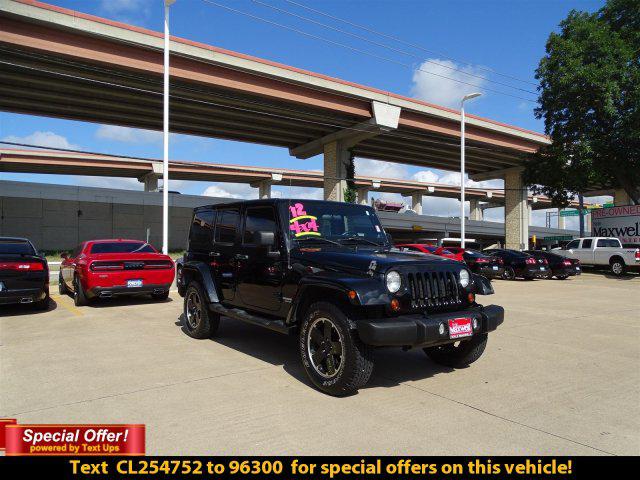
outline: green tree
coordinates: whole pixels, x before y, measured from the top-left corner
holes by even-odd
[[[525,169],[525,180],[536,193],[543,193],[553,197],[558,205],[563,205],[573,194],[587,191],[595,186],[624,189],[636,203],[640,203],[640,0],[609,0],[601,10],[592,14],[573,10],[560,25],[560,33],[551,33],[546,45],[546,55],[541,60],[535,76],[540,82],[539,106],[535,112],[537,118],[544,118],[545,128],[553,143],[536,153]]]
[[[346,180],[347,186],[344,190],[344,201],[347,203],[356,203],[357,199],[357,193],[354,180],[355,176],[355,163],[354,161],[355,157],[354,153],[350,150],[349,160],[346,166]]]

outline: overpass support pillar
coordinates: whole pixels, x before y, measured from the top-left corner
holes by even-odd
[[[282,181],[283,176],[282,173],[277,173],[273,172],[275,173],[271,173],[271,179],[266,179],[250,184],[250,186],[254,188],[258,188],[258,199],[267,199],[271,198],[271,188],[273,184]]]
[[[369,205],[369,188],[358,188],[357,191],[357,203],[361,205]]]
[[[157,176],[153,174],[148,174],[143,177],[142,182],[144,185],[144,191],[147,192],[157,192],[158,190],[158,176]]]
[[[510,169],[505,172],[505,181],[504,185],[505,191],[505,242],[506,248],[519,250],[528,248],[529,236],[529,218],[528,191],[522,180],[522,169]]]
[[[565,217],[561,216],[561,213],[563,209],[559,209],[557,210],[558,220],[558,229],[566,229]]]
[[[152,171],[138,178],[138,182],[139,181],[144,184],[144,192],[158,192],[158,179],[162,176],[163,172],[163,164],[159,162],[152,163]]]
[[[589,236],[591,235],[592,227],[592,218],[590,210],[584,217],[585,223],[585,233],[588,237]]]
[[[423,197],[424,191],[420,190],[418,191],[411,192],[411,208],[416,214],[421,215],[422,215],[422,207]]]
[[[629,196],[624,189],[616,189],[614,192],[614,205],[616,206],[620,206],[629,205],[632,203],[630,198]]]
[[[480,207],[480,203],[478,199],[472,199],[469,201],[470,205],[470,210],[469,219],[471,220],[478,221],[482,221],[483,219],[483,212],[481,208]]]
[[[261,181],[256,185],[258,189],[258,198],[261,199],[267,199],[271,198],[271,190],[272,182],[268,180],[264,180],[262,181]]]
[[[341,141],[334,141],[324,145],[324,199],[327,200],[343,202],[345,189],[347,188],[346,175],[346,167],[349,160],[350,153]]]

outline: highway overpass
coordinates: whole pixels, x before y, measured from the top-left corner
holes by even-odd
[[[146,191],[156,191],[162,171],[162,161],[157,159],[147,159],[64,151],[23,149],[0,149],[0,172],[51,174],[135,178],[144,184]],[[256,187],[260,198],[270,197],[272,185],[322,188],[324,184],[324,173],[315,171],[287,169],[278,169],[252,166],[171,160],[169,164],[170,178],[180,180],[214,182],[243,183]],[[422,213],[423,196],[460,199],[460,188],[456,185],[357,175],[354,181],[357,190],[360,203],[369,204],[368,192],[397,193],[411,198],[410,207],[417,213]],[[483,209],[504,206],[505,194],[503,189],[466,187],[466,196],[470,203],[471,220],[481,220]],[[552,208],[551,200],[547,197],[529,195],[528,205],[534,210]],[[571,207],[576,208],[578,203],[574,201]]]
[[[173,37],[171,41],[171,132],[259,143],[287,148],[290,154],[302,159],[319,154],[324,156],[324,198],[342,201],[346,174],[345,165],[349,155],[434,168],[457,170],[459,165],[460,112],[392,93],[184,39]],[[30,0],[0,0],[0,110],[157,130],[162,128],[162,34],[141,28]],[[467,115],[467,171],[478,178],[505,178],[505,232],[507,245],[518,248],[528,245],[528,195],[520,174],[528,155],[550,141],[544,135],[476,116]]]
[[[0,236],[24,236],[32,239],[38,248],[51,251],[70,250],[81,241],[97,238],[135,238],[149,241],[158,247],[161,240],[161,216],[162,194],[152,192],[7,181],[0,181]],[[400,241],[423,239],[436,240],[451,237],[459,237],[460,225],[459,219],[424,215],[380,212],[379,216],[386,230],[396,239]],[[233,199],[174,194],[170,194],[170,249],[175,250],[185,249],[193,207],[229,201]],[[485,245],[504,241],[504,225],[498,222],[478,221],[469,220],[467,224],[468,236]],[[531,226],[531,232],[539,238],[577,236],[579,232]]]

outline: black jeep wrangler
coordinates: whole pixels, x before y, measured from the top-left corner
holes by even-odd
[[[436,256],[394,250],[373,209],[367,206],[323,201],[272,199],[223,204],[195,208],[188,251],[178,266],[178,289],[184,300],[184,329],[193,338],[207,338],[216,333],[221,316],[237,319],[284,333],[298,335],[301,360],[311,381],[323,392],[340,396],[354,392],[367,383],[373,370],[373,351],[375,347],[421,347],[434,362],[453,367],[464,367],[477,360],[486,348],[487,334],[503,322],[504,309],[494,305],[484,307],[476,303],[476,294],[486,295],[494,292],[488,279],[471,273],[464,264]]]

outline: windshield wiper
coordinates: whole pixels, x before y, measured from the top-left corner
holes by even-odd
[[[373,241],[363,237],[357,236],[353,235],[355,236],[351,236],[341,239],[340,238],[340,242],[353,241],[362,241],[368,243],[368,244],[380,247],[382,244]]]
[[[344,246],[340,243],[323,237],[315,236],[304,236],[306,237],[302,237],[294,238],[295,241],[300,242],[321,241],[322,241],[336,245],[341,247]]]

